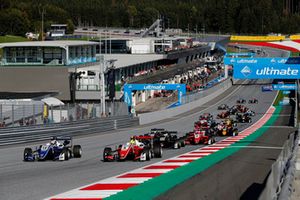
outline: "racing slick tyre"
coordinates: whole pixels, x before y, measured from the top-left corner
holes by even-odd
[[[252,120],[250,119],[249,118],[248,123],[252,123]]]
[[[104,151],[103,152],[103,160],[104,162],[108,162],[110,160],[105,157],[112,154],[112,148],[109,147],[105,147]]]
[[[146,159],[146,161],[150,161],[151,159],[151,153],[149,149],[145,149]]]
[[[238,130],[236,129],[235,128],[232,132],[232,136],[238,136]]]
[[[80,145],[74,145],[73,150],[73,151],[74,158],[81,158],[82,154],[82,149]]]
[[[62,151],[62,152],[64,155],[64,160],[69,160],[70,156],[70,150],[69,152],[68,148],[64,148]]]
[[[32,155],[32,149],[30,148],[25,148],[24,150],[23,159],[24,161],[28,161],[29,160],[25,158],[29,156],[31,157]]]
[[[174,149],[180,149],[181,147],[180,142],[175,142],[174,145]]]
[[[153,150],[154,154],[154,157],[157,158],[161,158],[162,156],[162,148],[159,143],[158,144],[154,144]]]
[[[179,142],[181,143],[181,147],[185,147],[185,140],[183,139]]]

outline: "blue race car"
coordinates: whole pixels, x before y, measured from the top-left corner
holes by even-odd
[[[24,161],[32,161],[39,160],[37,161],[54,160],[61,160],[61,161],[70,159],[71,158],[80,158],[82,155],[82,149],[80,145],[73,145],[72,138],[70,137],[52,137],[50,143],[44,144],[46,145],[41,145],[34,150],[31,148],[26,148],[25,147],[23,157],[24,155]]]

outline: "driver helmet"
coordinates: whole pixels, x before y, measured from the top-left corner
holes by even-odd
[[[52,145],[55,145],[57,141],[54,139],[50,141],[51,146]]]

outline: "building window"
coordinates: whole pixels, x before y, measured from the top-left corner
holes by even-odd
[[[43,58],[43,62],[44,64],[48,64],[52,62],[52,64],[62,64],[62,49],[60,48],[44,48]]]
[[[25,49],[23,48],[17,48],[16,51],[16,63],[25,63]]]

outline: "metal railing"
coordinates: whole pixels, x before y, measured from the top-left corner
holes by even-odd
[[[35,125],[28,127],[8,127],[0,129],[0,146],[16,144],[46,140],[53,136],[73,136],[84,135],[94,133],[101,133],[118,129],[130,127],[139,125],[139,119],[128,116],[116,116],[114,117],[110,117],[98,119],[82,120],[70,122],[56,123],[44,125]]]

